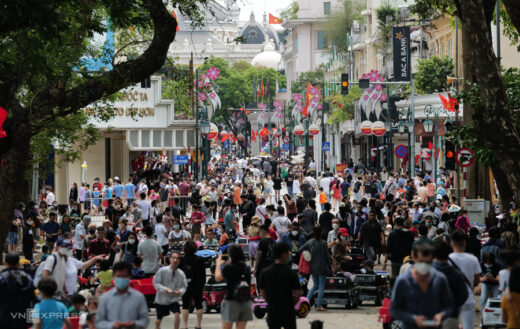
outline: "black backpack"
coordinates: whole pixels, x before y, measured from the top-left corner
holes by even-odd
[[[250,300],[251,300],[251,290],[250,286],[246,280],[247,271],[247,267],[248,266],[244,265],[244,269],[240,279],[237,283],[234,288],[233,294],[233,298],[235,301],[242,302],[246,302]]]

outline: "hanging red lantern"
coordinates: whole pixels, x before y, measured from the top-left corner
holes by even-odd
[[[260,136],[263,137],[267,137],[269,134],[269,130],[267,128],[263,128],[259,133]]]
[[[304,134],[304,130],[303,126],[299,124],[300,125],[295,126],[294,130],[294,134],[298,136],[300,136]]]
[[[240,141],[244,141],[245,140],[245,136],[242,134],[238,134],[237,139]]]
[[[309,133],[312,135],[317,135],[320,131],[319,126],[316,124],[311,124],[309,128]]]

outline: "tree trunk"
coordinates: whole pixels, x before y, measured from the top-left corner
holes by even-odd
[[[484,24],[487,20],[484,12],[482,0],[473,1],[458,1],[458,14],[462,24],[464,55],[464,78],[469,82],[475,82],[479,87],[483,104],[481,108],[471,109],[466,113],[467,101],[464,105],[464,124],[473,123],[474,127],[479,133],[483,141],[493,152],[498,162],[493,167],[493,172],[496,177],[507,177],[507,179],[497,179],[497,184],[500,191],[512,192],[519,201],[520,193],[520,148],[520,138],[514,126],[510,107],[498,62],[493,50],[491,34],[488,24]],[[469,175],[469,184],[474,184],[476,179],[475,175]],[[485,179],[481,179],[482,184],[487,184]]]
[[[0,167],[0,190],[4,192],[0,201],[0,255],[2,255],[4,245],[6,240],[14,210],[18,202],[29,200],[28,188],[29,184],[27,172],[30,157],[29,148],[30,150],[31,128],[30,124],[27,121],[21,124],[19,131],[16,135],[9,136],[14,147],[10,148],[8,152],[3,155],[3,163]]]

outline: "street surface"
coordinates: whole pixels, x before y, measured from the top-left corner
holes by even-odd
[[[300,329],[310,328],[309,322],[316,320],[324,321],[324,329],[337,328],[360,329],[369,329],[382,328],[382,325],[378,323],[378,307],[369,304],[366,306],[361,306],[356,309],[351,309],[347,310],[342,308],[328,309],[324,312],[317,312],[312,310],[306,318],[302,319],[297,319],[297,325]],[[220,329],[221,325],[220,314],[213,312],[209,314],[204,314],[202,325],[204,329]],[[256,328],[267,328],[265,316],[263,319],[255,319],[247,324],[248,329]],[[161,328],[173,328],[173,316],[171,315],[163,319]],[[149,329],[155,328],[155,310],[152,310],[150,320]],[[195,325],[195,314],[190,314],[189,324],[188,328],[193,328]]]

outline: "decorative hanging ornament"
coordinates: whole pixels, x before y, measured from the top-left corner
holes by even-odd
[[[320,131],[319,126],[316,124],[314,123],[310,125],[309,129],[309,133],[312,135],[317,135]]]
[[[238,133],[237,139],[240,141],[244,141],[245,140],[245,136],[244,135],[240,133],[239,135]]]
[[[295,126],[294,130],[294,134],[298,136],[302,136],[304,133],[304,129],[302,125],[300,124],[299,124]]]
[[[263,128],[259,133],[259,134],[261,137],[265,137],[269,135],[269,130],[267,128]]]
[[[366,120],[362,122],[360,126],[361,133],[365,135],[371,135],[372,133],[372,122],[368,120]]]
[[[210,123],[210,128],[209,132],[208,132],[206,137],[211,140],[218,136],[218,128],[214,123]]]

